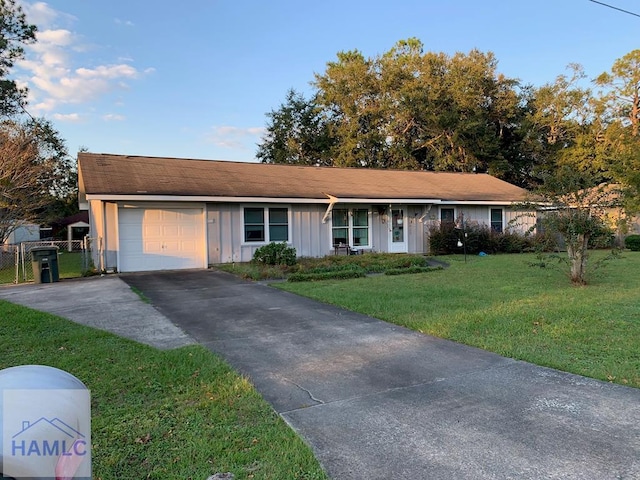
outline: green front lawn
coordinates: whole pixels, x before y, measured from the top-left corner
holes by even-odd
[[[83,275],[83,252],[69,252],[60,250],[58,260],[59,274],[60,278],[77,278]]]
[[[375,317],[425,333],[482,348],[502,355],[599,379],[640,387],[640,257],[640,253],[626,252],[621,259],[610,262],[592,276],[587,287],[573,287],[564,273],[555,269],[541,269],[528,266],[536,258],[529,254],[480,257],[470,256],[466,264],[460,256],[441,258],[451,263],[448,269],[423,274],[373,277],[305,283],[281,283],[276,287]]]
[[[200,345],[168,351],[161,351],[97,330],[82,326],[48,314],[0,301],[0,369],[22,364],[44,364],[67,370],[81,380],[91,389],[92,409],[93,474],[95,479],[186,479],[203,480],[218,472],[233,472],[236,479],[327,479],[309,449],[259,395],[247,380],[233,372],[227,364]]]
[[[59,276],[61,279],[68,278],[77,278],[83,276],[84,272],[83,265],[83,252],[70,252],[60,249],[58,257],[58,266]],[[16,270],[14,256],[13,254],[3,253],[4,257],[0,263],[0,284],[14,283]],[[28,281],[33,281],[33,269],[31,261],[25,262],[26,277]],[[20,266],[20,281],[23,282],[22,268]]]

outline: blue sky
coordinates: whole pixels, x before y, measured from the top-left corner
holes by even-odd
[[[526,84],[541,85],[566,72],[567,63],[581,63],[591,78],[610,68],[614,61],[639,46],[640,19],[585,0],[463,0],[455,1],[415,0],[376,1],[326,0],[322,2],[231,0],[136,1],[54,0],[43,2],[21,0],[29,21],[39,27],[39,39],[16,70],[15,77],[30,88],[30,113],[50,119],[64,138],[72,155],[82,146],[92,152],[245,161],[255,161],[256,146],[265,128],[267,112],[280,106],[289,87],[308,94],[315,73],[322,73],[339,51],[357,49],[370,57],[387,51],[399,40],[417,36],[428,50],[453,53],[474,48],[495,53],[499,71]],[[638,0],[609,0],[612,5],[640,13]]]

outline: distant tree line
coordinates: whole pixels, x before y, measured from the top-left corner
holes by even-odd
[[[566,167],[582,175],[585,187],[607,181],[623,184],[631,193],[625,197],[630,203],[637,202],[640,178],[640,50],[635,50],[614,62],[611,70],[588,82],[580,65],[570,64],[569,72],[540,87],[523,84],[498,72],[495,54],[473,50],[453,55],[425,51],[422,43],[415,37],[399,42],[386,53],[369,59],[356,50],[337,53],[337,60],[327,63],[325,72],[314,75],[314,94],[309,98],[291,89],[282,104],[267,114],[267,131],[258,147],[257,156],[264,163],[468,172],[486,172],[522,187],[533,189],[543,184],[544,178]]]

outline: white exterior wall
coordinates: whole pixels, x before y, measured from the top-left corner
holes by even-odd
[[[27,242],[36,241],[40,240],[40,226],[36,224],[24,223],[16,227],[10,234],[4,244],[18,244],[23,242]]]
[[[321,222],[328,206],[324,205],[293,205],[291,208],[291,240],[292,246],[296,248],[297,256],[308,257],[321,257],[330,253],[331,249],[331,240],[330,219],[325,223]]]
[[[233,203],[148,202],[136,202],[135,206],[151,208],[186,208],[193,206],[204,208],[206,221],[205,240],[207,251],[207,261],[209,265],[223,263],[252,261],[255,250],[266,243],[244,242],[244,207],[287,207],[289,212],[289,244],[295,248],[299,257],[321,257],[333,253],[331,229],[331,214],[324,224],[322,220],[327,210],[328,204]],[[447,205],[385,205],[347,204],[336,203],[333,208],[365,208],[369,209],[370,235],[370,250],[377,252],[390,252],[390,209],[403,209],[407,253],[428,253],[429,228],[440,223],[440,208],[454,208],[456,219],[463,213],[466,221],[490,225],[490,208],[503,208],[503,227],[523,231],[535,224],[535,217],[523,217],[517,212],[511,211],[507,206]],[[89,212],[91,228],[90,237],[102,239],[102,255],[93,259],[97,268],[106,270],[117,269],[118,249],[118,208],[130,202],[107,202],[92,199],[89,203]],[[518,224],[510,225],[510,221],[517,219]],[[99,253],[95,247],[94,256]]]
[[[311,257],[320,257],[329,254],[331,250],[331,239],[330,222],[322,224],[322,219],[326,211],[327,205],[301,204],[297,205],[277,204],[215,204],[209,203],[207,207],[208,255],[209,264],[240,262],[246,262],[251,261],[256,250],[267,242],[244,242],[244,229],[243,208],[247,206],[270,207],[287,207],[289,211],[289,244],[295,248],[298,256]]]
[[[207,208],[208,260],[211,265],[220,263],[245,262],[252,260],[255,251],[267,242],[244,242],[244,228],[243,207],[287,207],[289,211],[289,229],[290,235],[288,244],[295,248],[299,257],[321,257],[334,253],[331,237],[331,215],[324,224],[323,220],[328,204],[250,204],[208,203]],[[388,205],[385,213],[381,214],[377,205],[345,204],[336,203],[334,208],[365,208],[369,209],[370,233],[370,250],[376,252],[385,252],[389,250]],[[429,207],[424,205],[408,206],[397,206],[405,211],[407,243],[409,253],[426,253],[426,223],[419,220]]]
[[[510,210],[511,209],[505,209],[505,222],[506,228],[523,233],[534,233],[535,231],[537,216],[535,212],[526,212]]]

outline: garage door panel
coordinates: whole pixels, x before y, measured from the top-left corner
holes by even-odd
[[[128,252],[131,254],[138,254],[143,253],[143,247],[141,243],[137,241],[122,241],[121,239],[120,245],[120,249]]]
[[[129,271],[140,271],[197,268],[203,268],[205,255],[205,240],[202,209],[129,209],[121,208],[119,212],[120,270],[124,272]]]
[[[163,243],[159,241],[147,240],[143,242],[143,248],[142,253],[151,254],[163,254]]]
[[[163,211],[161,210],[151,210],[147,209],[145,210],[144,211],[144,216],[146,221],[151,222],[158,223],[164,220],[163,215]]]
[[[156,237],[160,238],[165,234],[164,229],[162,225],[150,225],[146,224],[149,220],[145,218],[144,220],[145,224],[143,228],[145,238],[152,238]]]
[[[162,227],[162,234],[166,237],[175,237],[179,236],[183,234],[182,229],[180,226],[176,225],[166,225]]]

